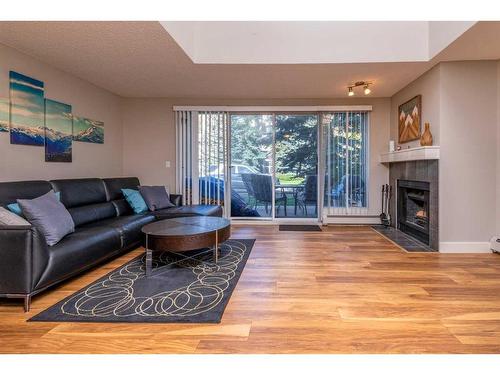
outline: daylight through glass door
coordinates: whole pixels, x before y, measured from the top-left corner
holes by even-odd
[[[268,219],[318,218],[317,198],[318,144],[318,114],[231,114],[231,216],[235,218]]]
[[[318,141],[317,127],[319,117],[315,114],[277,114],[275,132],[275,161],[276,168],[275,173],[276,177],[275,194],[275,218],[318,218],[318,208],[317,204],[318,198],[318,153],[317,149]]]
[[[230,149],[231,167],[231,216],[235,218],[272,219],[273,213],[273,141],[274,137],[273,130],[273,116],[265,114],[232,114],[231,119],[231,145]]]

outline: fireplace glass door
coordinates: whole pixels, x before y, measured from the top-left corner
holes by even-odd
[[[398,180],[398,229],[414,237],[428,245],[429,241],[429,183],[421,181]]]

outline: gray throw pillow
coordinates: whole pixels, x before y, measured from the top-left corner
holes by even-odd
[[[65,236],[70,233],[74,232],[74,223],[70,214],[63,204],[58,200],[54,192],[51,191],[33,200],[21,199],[16,200],[21,207],[24,217],[43,234],[48,245],[52,246],[56,244]]]
[[[23,218],[16,214],[8,210],[3,207],[0,207],[0,225],[13,226],[24,226],[22,225],[30,226],[30,223]]]
[[[171,202],[166,187],[162,186],[138,186],[139,190],[150,211],[154,211],[159,210],[164,208],[175,207]]]

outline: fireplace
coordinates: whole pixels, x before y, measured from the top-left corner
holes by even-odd
[[[397,180],[398,191],[397,192],[397,228],[427,245],[429,245],[430,241],[430,186],[429,182],[422,181],[402,180]]]

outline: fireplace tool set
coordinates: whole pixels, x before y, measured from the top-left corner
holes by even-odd
[[[382,211],[380,215],[380,217],[382,225],[386,226],[390,226],[391,224],[390,205],[392,194],[392,186],[388,184],[384,184],[383,186],[382,184]]]

